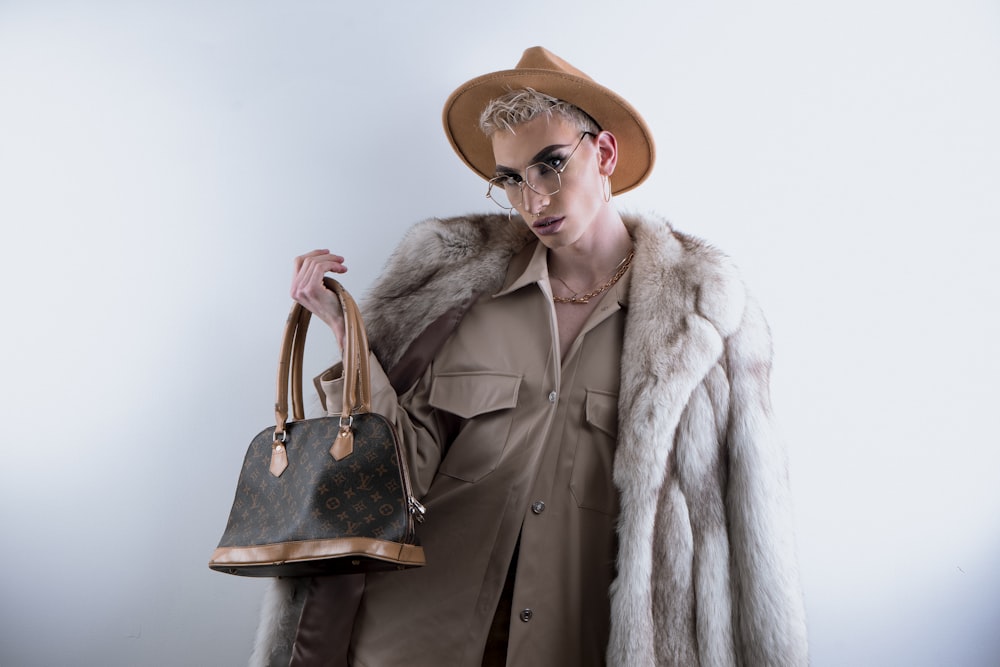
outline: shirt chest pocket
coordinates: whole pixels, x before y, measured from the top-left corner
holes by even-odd
[[[578,439],[572,468],[571,489],[579,507],[598,511],[611,515],[617,514],[618,494],[614,485],[612,471],[618,431],[618,395],[592,390],[587,390],[584,415],[585,423]]]
[[[441,373],[434,377],[428,402],[434,408],[459,418],[463,423],[454,441],[449,444],[439,467],[439,473],[470,482],[476,482],[497,468],[507,444],[521,380],[519,375],[490,372]]]

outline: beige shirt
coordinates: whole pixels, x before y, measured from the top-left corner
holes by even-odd
[[[513,552],[520,539],[507,662],[517,666],[603,665],[609,629],[609,586],[615,575],[617,495],[611,477],[617,427],[617,400],[628,274],[604,295],[562,362],[543,245],[535,243],[512,260],[504,286],[497,294],[484,297],[472,307],[417,384],[398,399],[378,363],[372,363],[373,408],[394,422],[409,457],[415,493],[427,508],[427,521],[417,529],[429,563],[424,568],[369,575],[352,642],[352,664],[358,667],[420,666],[478,666]],[[336,410],[340,404],[340,383],[323,381],[326,404]]]

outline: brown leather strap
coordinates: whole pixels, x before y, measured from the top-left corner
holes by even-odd
[[[349,406],[344,414],[371,412],[371,401],[369,347],[359,308],[351,295],[336,281],[330,278],[324,278],[325,285],[337,294],[344,310],[345,326],[345,348],[343,356],[345,377],[351,380],[345,383],[345,403]],[[283,432],[288,416],[288,397],[291,393],[293,420],[304,419],[303,383],[302,372],[306,335],[312,314],[300,304],[294,303],[287,319],[280,350],[276,389],[276,422],[279,433]]]
[[[289,367],[291,359],[291,351],[294,339],[299,326],[298,320],[300,312],[296,308],[299,304],[294,304],[287,318],[280,348],[278,369],[277,374],[275,412],[276,434],[283,433],[288,414],[287,394]]]
[[[292,394],[293,418],[298,421],[304,419],[303,385],[303,361],[306,336],[310,320],[311,314],[306,308],[300,308],[292,345],[292,360],[290,368],[291,375],[290,382],[290,387]]]
[[[337,282],[328,278],[325,282],[339,297],[343,308],[345,323],[345,337],[343,355],[344,374],[343,415],[371,412],[371,393],[370,382],[369,349],[366,333],[358,306],[352,296]]]
[[[337,294],[343,309],[345,322],[345,335],[343,361],[345,376],[341,430],[330,452],[338,461],[353,451],[353,436],[350,427],[351,415],[371,413],[371,391],[368,341],[358,307],[351,295],[333,278],[324,278],[325,285]],[[276,387],[274,444],[270,469],[271,475],[280,476],[288,465],[287,453],[284,447],[289,393],[292,401],[292,416],[294,420],[304,420],[302,369],[306,335],[312,313],[298,303],[294,303],[287,319],[280,350]]]

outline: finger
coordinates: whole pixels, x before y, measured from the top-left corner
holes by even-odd
[[[296,297],[303,296],[307,298],[325,298],[324,276],[328,273],[342,274],[348,270],[341,262],[323,258],[305,258],[300,266],[295,271],[291,282],[292,292]]]
[[[324,276],[329,273],[342,274],[348,270],[342,263],[342,258],[334,260],[334,256],[323,256],[321,257],[311,258],[305,261],[300,273],[304,281],[310,284],[321,285],[323,281]]]
[[[342,274],[348,270],[343,263],[345,257],[331,253],[326,249],[316,249],[295,258],[290,292],[293,299],[305,306],[317,315],[339,307],[339,299],[324,285],[324,278],[327,273]]]
[[[329,254],[329,249],[316,249],[294,258],[294,263],[296,270],[309,258]]]
[[[318,250],[295,258],[294,264],[296,272],[300,271],[304,266],[315,267],[321,267],[324,272],[343,273],[347,271],[347,267],[343,265],[344,260],[343,256],[332,254],[325,250]]]

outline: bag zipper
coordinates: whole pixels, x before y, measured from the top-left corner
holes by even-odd
[[[404,494],[407,500],[407,520],[406,533],[408,542],[413,543],[415,536],[415,527],[414,522],[423,524],[425,520],[426,509],[413,495],[409,475],[409,471],[407,463],[395,426],[386,420],[393,434],[397,457],[399,461]]]

